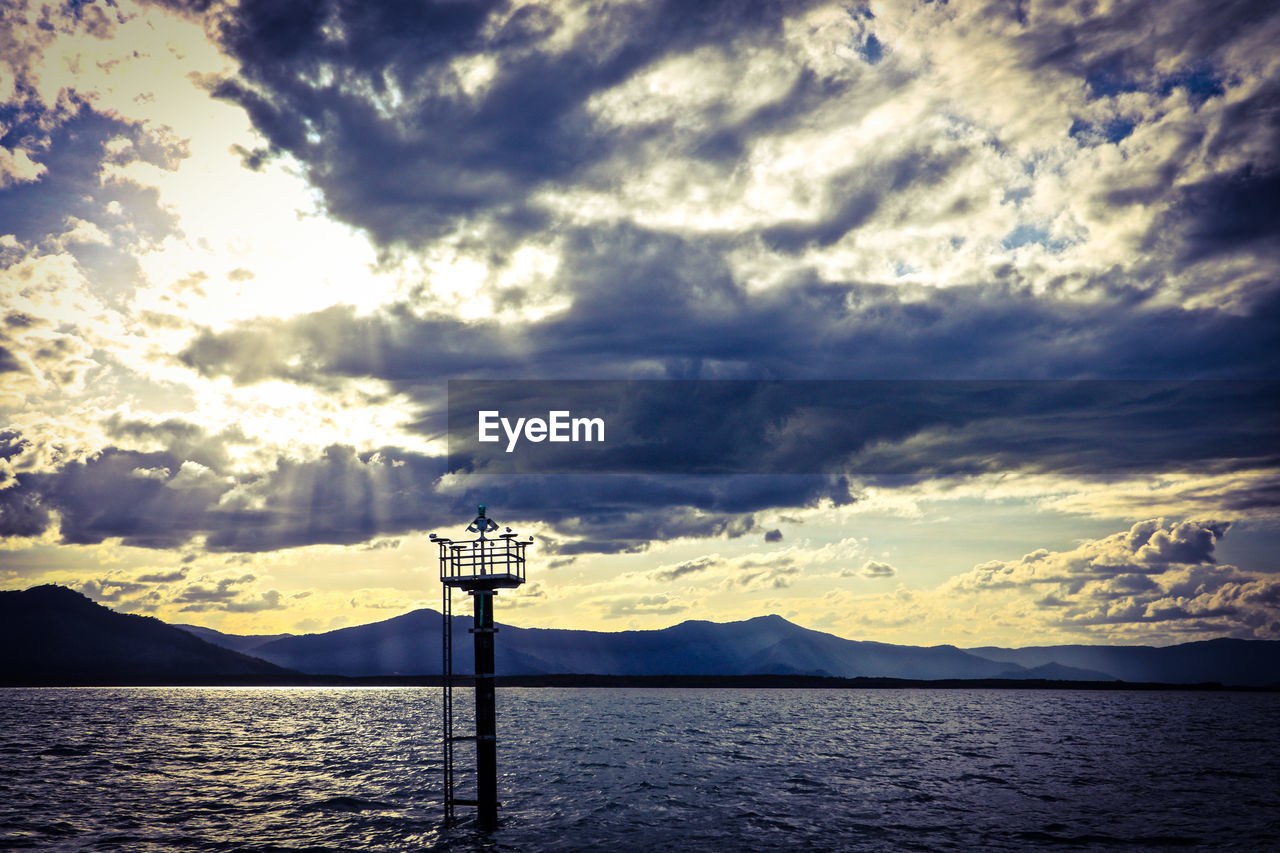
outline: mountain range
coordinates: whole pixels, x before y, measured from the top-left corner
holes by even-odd
[[[733,676],[766,674],[913,679],[1034,679],[1101,682],[1219,683],[1243,686],[1280,686],[1280,641],[1217,639],[1165,647],[1068,645],[1013,649],[994,647],[963,649],[948,645],[921,647],[852,640],[801,627],[773,614],[727,624],[692,620],[659,630],[609,632],[500,626],[495,667],[499,675]],[[116,613],[65,587],[47,586],[0,593],[0,681],[7,683],[92,683],[232,677],[262,679],[313,676],[381,677],[439,675],[442,669],[443,616],[426,608],[371,624],[306,635],[232,635],[193,625],[169,625],[153,618]],[[454,673],[472,672],[470,616],[453,618]]]

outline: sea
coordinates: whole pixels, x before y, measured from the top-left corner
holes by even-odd
[[[1280,850],[1280,693],[953,689],[723,689],[499,688],[497,701],[500,826],[489,832],[476,827],[473,809],[461,806],[452,825],[444,822],[439,688],[13,688],[0,690],[0,849],[71,851],[615,851],[1144,850]],[[468,692],[454,693],[459,733],[470,725]],[[459,773],[457,796],[467,796],[474,777]],[[457,765],[468,768],[474,754],[460,744]]]

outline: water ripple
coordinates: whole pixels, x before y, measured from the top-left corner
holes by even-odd
[[[1108,693],[1033,691],[902,691],[500,689],[499,759],[503,825],[493,834],[480,834],[467,814],[455,827],[441,826],[439,695],[434,689],[188,689],[1,690],[0,848],[66,851],[539,850],[992,850],[1204,847],[1259,851],[1280,833],[1280,696],[1272,694]],[[460,782],[470,785],[469,754],[459,746]],[[458,706],[460,729],[470,724],[465,701]]]

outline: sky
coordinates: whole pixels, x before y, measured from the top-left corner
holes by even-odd
[[[499,598],[498,621],[527,626],[618,630],[773,614],[848,638],[917,644],[1173,643],[1221,636],[1280,639],[1280,421],[1268,390],[1280,372],[1280,7],[1268,2],[990,3],[657,2],[342,2],[290,0],[49,3],[3,0],[0,28],[0,588],[63,583],[114,609],[237,633],[319,632],[440,605],[436,552],[428,533],[459,537],[481,502],[500,524],[534,536],[526,585]],[[450,380],[930,380],[953,393],[973,382],[1020,380],[1029,396],[910,411],[895,421],[870,408],[808,437],[822,464],[801,474],[569,473],[506,475],[448,468],[443,428]],[[715,411],[735,451],[750,456],[766,430],[755,411]]]

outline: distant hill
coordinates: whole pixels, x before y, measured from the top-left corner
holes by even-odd
[[[120,684],[165,683],[236,678],[268,678],[292,674],[277,665],[217,646],[154,618],[116,613],[65,587],[48,584],[23,591],[0,591],[0,684]]]
[[[1280,686],[1280,641],[1211,640],[1161,648],[1137,646],[1053,646],[1016,649],[989,647],[962,650],[952,646],[917,647],[846,639],[801,627],[775,615],[727,623],[688,621],[661,630],[606,632],[500,626],[495,666],[499,675],[587,674],[616,676],[695,675],[739,676],[760,674],[915,679],[991,678],[1028,680],[1160,682],[1178,684],[1218,683],[1242,686]],[[291,636],[240,647],[276,664],[310,674],[355,676],[438,675],[441,671],[442,615],[424,608],[380,622],[313,635]],[[454,617],[454,672],[472,672],[471,617]],[[209,637],[230,647],[241,641],[229,634]]]
[[[979,657],[949,646],[917,647],[848,640],[797,626],[775,615],[735,622],[688,621],[662,630],[607,632],[500,627],[496,658],[497,674],[719,675],[796,674],[846,677],[873,676],[920,679],[996,677],[1022,667]],[[318,634],[288,637],[252,646],[253,655],[304,673],[355,676],[440,674],[442,614],[424,609],[376,623]],[[471,617],[454,617],[454,672],[472,671]],[[229,647],[236,640],[224,638]]]
[[[228,634],[204,627],[179,623],[173,623],[173,627],[189,632],[204,640],[220,647],[248,654],[255,648],[269,642],[294,636],[288,633],[265,635],[238,635]]]
[[[1007,679],[1030,680],[1038,679],[1060,681],[1116,681],[1115,677],[1105,672],[1090,670],[1067,666],[1053,662],[1027,669],[1017,668],[1011,669],[1001,673],[1000,677]]]
[[[1164,647],[1071,645],[1030,647],[1015,649],[988,647],[969,649],[972,654],[1029,668],[1037,668],[1052,664],[1105,672],[1120,680],[1177,683],[1216,682],[1233,685],[1265,686],[1280,685],[1280,641],[1246,640],[1222,638]]]

